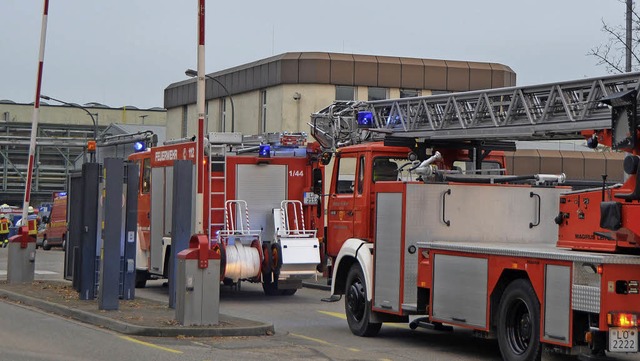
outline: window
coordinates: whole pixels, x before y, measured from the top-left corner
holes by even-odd
[[[146,194],[149,193],[150,189],[151,173],[150,158],[146,158],[143,160],[142,173],[142,194]]]
[[[369,87],[368,90],[368,99],[369,101],[382,100],[387,99],[387,88]]]
[[[398,180],[398,160],[387,157],[376,157],[373,162],[373,182],[382,181],[394,181]]]
[[[355,87],[351,86],[336,86],[336,91],[335,100],[346,100],[346,101],[355,99]]]
[[[358,194],[362,194],[363,192],[364,176],[365,158],[364,156],[360,156],[359,161],[359,165],[358,184]]]
[[[421,95],[421,94],[420,90],[412,89],[400,89],[400,98],[417,97]]]
[[[339,165],[338,163],[337,186],[336,193],[341,194],[350,194],[354,192],[355,171],[356,167],[356,158],[338,158]]]
[[[187,105],[183,105],[182,110],[182,116],[181,133],[181,137],[183,137],[183,138],[187,136],[187,127],[188,121],[187,123],[188,117],[188,107]]]
[[[262,133],[266,133],[267,127],[267,91],[263,89],[260,93],[261,102],[260,115],[260,132]]]
[[[504,170],[499,162],[495,161],[483,161],[481,165],[482,169],[481,171],[475,170],[474,162],[470,161],[461,161],[457,160],[459,161],[454,161],[453,166],[454,170],[457,170],[464,174],[470,174],[493,175],[504,175]]]
[[[227,98],[224,97],[220,98],[220,122],[218,127],[219,131],[224,132],[225,132],[226,124],[226,99]]]

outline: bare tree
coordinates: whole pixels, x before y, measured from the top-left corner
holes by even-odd
[[[620,3],[626,4],[626,25],[611,25],[606,23],[602,19],[602,31],[608,35],[608,41],[591,49],[587,54],[594,57],[598,60],[597,65],[604,65],[609,73],[619,73],[628,72],[634,70],[640,70],[640,59],[636,53],[636,50],[640,41],[640,16],[636,13],[634,5],[631,0],[619,0]]]

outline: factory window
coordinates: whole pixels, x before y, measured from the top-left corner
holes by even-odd
[[[336,86],[336,91],[335,100],[354,100],[355,98],[355,87],[351,86]]]
[[[260,132],[262,133],[266,133],[267,127],[267,91],[263,89],[260,93],[261,104],[260,113],[260,122],[261,120],[260,128]]]
[[[382,100],[387,99],[387,89],[385,88],[373,87],[369,87],[368,90],[368,99],[369,101]]]
[[[412,89],[400,89],[400,98],[402,98],[417,97],[421,95],[421,94],[420,90]]]
[[[219,131],[224,132],[226,131],[226,99],[227,98],[224,97],[220,98],[220,122],[218,128]]]
[[[183,138],[187,136],[187,127],[188,111],[188,107],[187,105],[183,105],[182,110],[182,116],[181,133],[181,137],[183,137]]]

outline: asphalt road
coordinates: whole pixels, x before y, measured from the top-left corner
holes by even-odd
[[[321,302],[321,298],[329,296],[327,291],[306,288],[291,296],[268,297],[264,295],[259,285],[243,283],[240,290],[225,287],[221,289],[220,312],[229,315],[273,323],[276,332],[274,336],[214,338],[171,338],[127,337],[108,331],[20,306],[0,302],[0,333],[0,360],[139,360],[185,360],[189,361],[222,360],[337,360],[500,360],[496,341],[474,338],[469,331],[461,329],[451,333],[426,330],[411,331],[407,325],[384,324],[377,338],[362,338],[351,335],[344,317],[344,302],[329,303]],[[37,250],[35,279],[62,279],[63,253],[59,250],[45,251]],[[167,301],[167,288],[159,281],[150,281],[147,288],[137,290],[137,296]],[[0,249],[0,280],[5,277],[7,249]],[[563,361],[575,359],[567,356],[544,354],[543,360]],[[615,358],[621,360],[640,360],[640,356],[623,355]]]

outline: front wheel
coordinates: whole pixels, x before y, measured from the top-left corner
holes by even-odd
[[[46,238],[43,241],[42,248],[45,250],[50,250],[51,248],[51,246]]]
[[[345,310],[347,319],[351,332],[356,335],[366,337],[375,336],[379,331],[381,327],[382,323],[373,323],[370,321],[371,315],[371,303],[367,298],[366,280],[360,265],[356,263],[351,268],[347,276],[345,302]]]
[[[533,361],[541,359],[540,329],[540,305],[534,290],[529,281],[523,279],[519,279],[512,282],[506,289],[501,299],[499,307],[497,332],[499,347],[504,360],[511,361]]]

